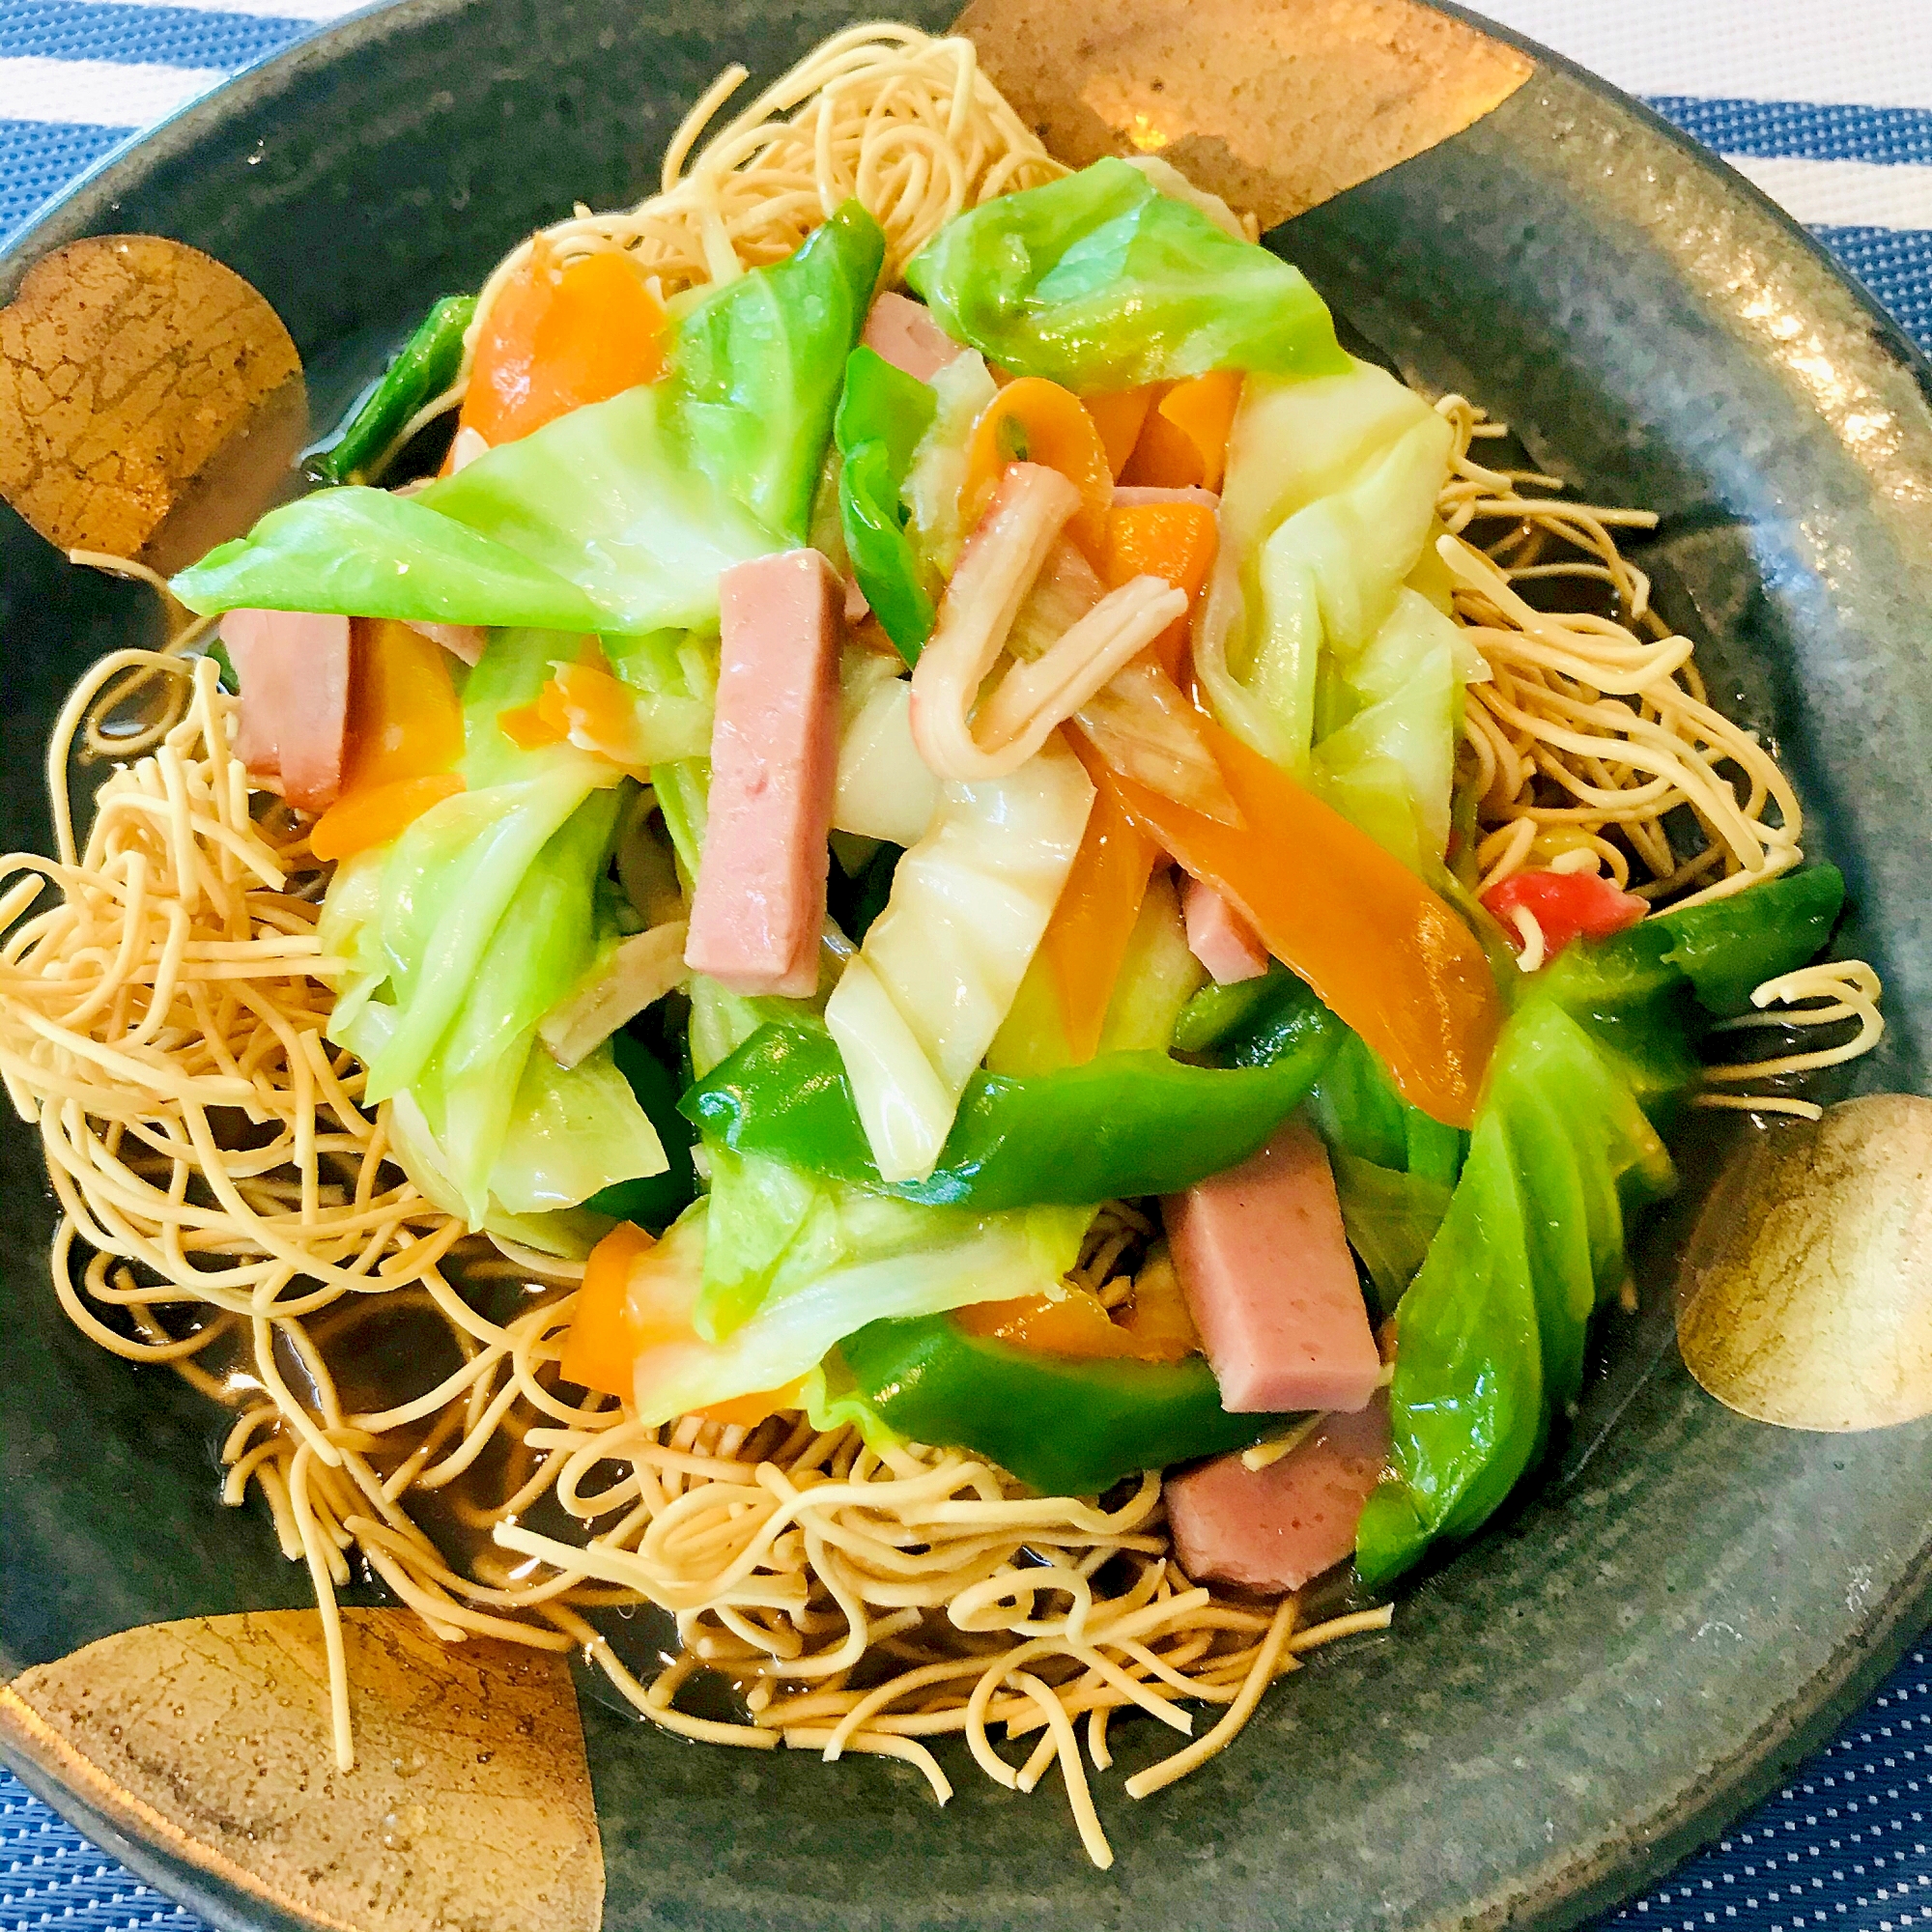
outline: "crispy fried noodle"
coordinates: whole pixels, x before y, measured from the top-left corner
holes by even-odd
[[[0,872],[0,1064],[14,1108],[41,1130],[61,1212],[52,1271],[65,1311],[89,1338],[129,1361],[168,1364],[236,1414],[224,1447],[229,1503],[260,1492],[286,1555],[308,1566],[328,1635],[337,1757],[352,1763],[351,1705],[334,1600],[359,1561],[448,1641],[476,1633],[591,1657],[644,1716],[675,1733],[740,1747],[887,1754],[916,1766],[943,1801],[951,1787],[924,1739],[959,1732],[987,1776],[1027,1791],[1057,1765],[1090,1856],[1110,1862],[1082,1763],[1108,1767],[1110,1716],[1133,1706],[1191,1741],[1126,1785],[1144,1797],[1220,1750],[1300,1652],[1388,1619],[1386,1608],[1297,1629],[1295,1599],[1257,1606],[1196,1587],[1172,1555],[1154,1473],[1123,1499],[1039,1497],[973,1457],[912,1446],[882,1453],[787,1411],[750,1431],[694,1417],[646,1430],[605,1396],[574,1400],[557,1368],[576,1291],[567,1265],[488,1245],[423,1197],[389,1157],[387,1107],[365,1108],[359,1065],[326,1039],[333,969],[315,937],[323,883],[301,816],[250,784],[233,751],[237,707],[185,631],[162,652],[117,651],[93,667],[66,704],[47,754],[57,856],[13,855]],[[1554,502],[1550,478],[1481,468],[1468,450],[1498,428],[1454,396],[1439,405],[1459,431],[1440,503],[1458,611],[1492,673],[1468,692],[1464,781],[1480,789],[1479,858],[1486,884],[1532,864],[1602,870],[1648,897],[1720,895],[1798,863],[1801,808],[1766,749],[1709,706],[1688,639],[1667,634],[1614,533],[1652,524],[1644,514]],[[781,257],[850,193],[880,216],[895,269],[957,209],[1062,172],[978,71],[969,43],[871,26],[837,36],[692,154],[744,71],[724,74],[670,144],[661,191],[626,214],[578,214],[541,239],[559,253],[629,248],[675,291]],[[1860,963],[1811,968],[1762,988],[1748,1024],[1859,1022],[1849,1044],[1720,1069],[1720,1105],[1806,1107],[1731,1090],[1862,1051],[1879,1034],[1876,976]],[[381,1408],[356,1405],[357,1333],[378,1317],[434,1323],[452,1367],[435,1384]],[[1120,1302],[1151,1226],[1123,1206],[1097,1218],[1076,1278]],[[640,1679],[618,1655],[599,1612],[649,1602],[676,1622],[669,1666]],[[68,776],[71,753],[111,760],[83,848],[74,836]],[[742,1719],[694,1716],[679,1694],[704,1671],[738,1685]],[[1553,581],[1615,610],[1548,614],[1524,594]],[[1688,857],[1666,820],[1702,829]],[[1195,1737],[1191,1704],[1221,1712]],[[487,304],[527,243],[486,285]]]

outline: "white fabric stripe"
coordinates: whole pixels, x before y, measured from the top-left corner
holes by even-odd
[[[1932,5],[1926,0],[1471,0],[1475,10],[1555,49],[1631,93],[1932,108]]]
[[[71,61],[42,57],[0,57],[0,118],[56,124],[89,124],[119,128],[145,128],[227,78],[227,71],[86,60]]]
[[[324,22],[336,20],[366,6],[369,0],[106,0],[106,4],[117,4],[134,7],[157,4],[189,11],[230,14],[250,16]]]
[[[1725,159],[1804,224],[1868,225],[1903,229],[1932,229],[1932,166],[1730,156]]]

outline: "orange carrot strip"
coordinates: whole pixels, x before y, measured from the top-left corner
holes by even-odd
[[[1109,769],[1101,773],[1100,790],[1115,790],[1124,810],[1191,874],[1218,890],[1257,931],[1269,951],[1292,969],[1389,1065],[1396,1087],[1409,1102],[1448,1125],[1471,1126],[1502,1015],[1498,991],[1476,937],[1449,905],[1382,847],[1264,758],[1205,717],[1200,724],[1246,824],[1231,828]]]
[[[1081,399],[1102,440],[1112,473],[1118,480],[1131,456],[1159,391],[1154,384],[1134,389],[1086,397]]]
[[[1036,1352],[1084,1359],[1145,1358],[1141,1340],[1114,1321],[1095,1294],[1084,1289],[1072,1289],[1060,1298],[1037,1295],[966,1306],[954,1311],[954,1322],[968,1335],[996,1340]]]
[[[459,773],[445,772],[367,787],[343,795],[322,814],[310,832],[310,849],[318,861],[331,862],[389,841],[435,805],[465,790],[465,781]]]
[[[1052,974],[1070,1065],[1085,1064],[1096,1053],[1103,1024],[1157,852],[1115,796],[1103,789],[1097,793],[1079,848],[1040,943]]]
[[[629,1307],[629,1281],[632,1264],[655,1245],[652,1236],[632,1222],[621,1222],[601,1239],[588,1257],[559,1365],[564,1378],[581,1386],[629,1400],[633,1393],[633,1366],[641,1339],[635,1333]]]
[[[1204,503],[1166,503],[1132,504],[1109,510],[1100,569],[1102,580],[1111,590],[1142,575],[1153,575],[1184,591],[1192,605],[1205,583],[1215,554],[1219,529],[1213,514]],[[1187,617],[1181,617],[1150,647],[1168,675],[1184,688],[1189,633]]]
[[[627,254],[594,253],[561,268],[541,244],[498,295],[477,346],[459,425],[476,430],[491,446],[520,439],[577,407],[608,399],[663,373],[665,311]]]
[[[1041,378],[1020,378],[1005,386],[976,421],[968,445],[967,471],[960,495],[965,523],[970,527],[984,510],[1009,465],[1017,462],[1038,463],[1066,476],[1080,492],[1083,503],[1067,526],[1067,532],[1091,559],[1098,558],[1115,480],[1105,445],[1093,418],[1072,392]]]

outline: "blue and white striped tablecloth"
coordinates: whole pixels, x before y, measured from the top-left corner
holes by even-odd
[[[1929,352],[1932,348],[1932,0],[1480,0],[1478,11],[1553,46],[1640,97],[1718,151],[1817,233]],[[1820,1926],[1872,1932],[1932,1927],[1932,1646],[1921,1646],[1840,1738],[1755,1816],[1607,1924],[1667,1932],[1794,1932]],[[40,206],[113,149],[236,71],[354,10],[355,0],[0,0],[0,239],[22,227]],[[132,1879],[0,1772],[0,1932],[202,1932],[200,1921]]]

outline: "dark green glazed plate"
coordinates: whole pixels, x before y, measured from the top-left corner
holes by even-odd
[[[906,1767],[696,1749],[584,1702],[586,1741],[609,1879],[606,1925],[911,1932],[911,1928],[1336,1928],[1570,1923],[1623,1897],[1762,1795],[1872,1687],[1932,1609],[1932,1422],[1835,1438],[1750,1425],[1707,1399],[1678,1362],[1669,1315],[1672,1254],[1696,1195],[1693,1155],[1686,1200],[1638,1257],[1645,1310],[1615,1334],[1564,1462],[1526,1507],[1404,1597],[1392,1637],[1332,1653],[1273,1695],[1235,1749],[1141,1806],[1099,1780],[1116,1868],[1090,1870],[1054,1799],[1020,1800],[967,1774],[943,1813]],[[1668,617],[1699,638],[1716,696],[1777,741],[1814,829],[1809,850],[1845,869],[1855,909],[1843,945],[1882,969],[1892,1029],[1859,1088],[1925,1093],[1932,1006],[1925,827],[1932,819],[1932,372],[1808,241],[1746,185],[1631,102],[1542,55],[1524,86],[1461,134],[1290,221],[1273,235],[1363,336],[1427,387],[1463,389],[1519,427],[1538,463],[1604,500],[1653,505],[1663,523],[1641,555]],[[88,233],[149,230],[193,242],[250,278],[290,324],[323,412],[367,378],[432,296],[474,285],[506,245],[578,198],[605,207],[638,194],[683,110],[732,58],[768,78],[853,14],[838,0],[412,0],[327,33],[180,117],[70,196],[0,263],[0,298],[48,247]],[[82,1342],[55,1308],[43,1257],[52,1215],[36,1143],[9,1115],[0,1160],[7,1346],[0,1384],[0,1680],[136,1624],[305,1601],[259,1519],[219,1506],[208,1414],[175,1379],[131,1370]],[[60,695],[87,659],[145,628],[138,593],[70,569],[10,514],[0,511],[0,620],[6,643],[3,848],[47,845],[40,750]],[[46,1794],[140,1871],[226,1927],[293,1922],[141,1838],[114,1833],[77,1791]],[[1127,1770],[1161,1748],[1141,1727],[1116,1733]]]

